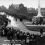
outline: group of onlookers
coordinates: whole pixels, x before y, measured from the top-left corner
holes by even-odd
[[[8,40],[19,40],[23,41],[23,44],[30,45],[37,45],[37,41],[38,42],[43,39],[45,39],[45,38],[41,37],[41,35],[36,35],[28,33],[30,32],[25,32],[27,33],[20,31],[18,28],[17,30],[12,28],[5,28],[3,27],[1,31],[1,36],[6,36]]]
[[[43,18],[44,17],[34,17],[32,20],[33,23],[31,23],[36,25],[41,24],[39,25],[44,24],[45,24],[45,22]]]

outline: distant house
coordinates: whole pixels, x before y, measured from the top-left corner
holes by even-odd
[[[44,17],[45,15],[45,8],[41,8],[41,13]],[[36,10],[38,14],[38,9],[36,9]]]
[[[41,12],[44,17],[45,15],[45,8],[41,8]]]

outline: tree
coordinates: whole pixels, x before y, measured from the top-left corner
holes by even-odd
[[[13,3],[11,6],[10,4],[8,11],[9,9],[10,13],[13,13],[11,14],[15,15],[17,11],[14,6]]]
[[[23,6],[25,5],[21,4],[19,5],[19,9],[18,13],[25,14],[27,13],[27,8]]]

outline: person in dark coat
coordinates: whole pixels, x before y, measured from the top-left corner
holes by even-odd
[[[11,31],[14,31],[10,28],[7,34],[7,38],[10,40],[11,39],[13,39],[13,32]]]
[[[42,16],[41,18],[40,16],[40,26],[42,24],[43,20]]]
[[[41,38],[43,35],[43,29],[40,29]]]

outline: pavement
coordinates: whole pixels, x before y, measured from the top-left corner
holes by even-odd
[[[17,27],[21,30],[20,31],[26,32],[24,33],[29,32],[31,34],[36,34],[40,35],[40,32],[28,30],[28,28],[22,23],[24,22],[17,21],[17,23],[15,23],[19,26]]]
[[[40,32],[34,31],[32,31],[28,29],[27,28],[23,23],[24,22],[22,22],[18,19],[16,22],[15,18],[12,18],[11,22],[12,20],[12,22],[8,24],[7,28],[8,27],[14,27],[15,28],[16,27],[20,29],[20,31],[22,31],[26,33],[27,32],[29,32],[31,34],[36,34],[40,35]]]

